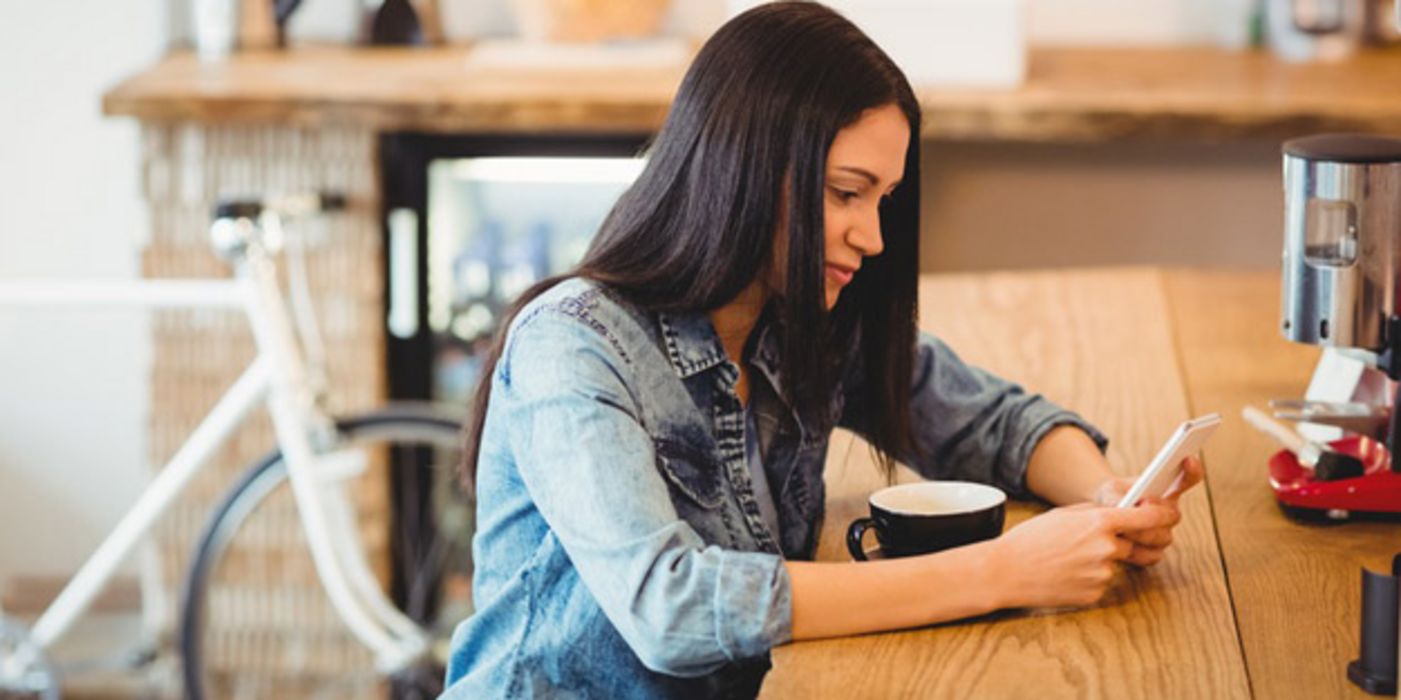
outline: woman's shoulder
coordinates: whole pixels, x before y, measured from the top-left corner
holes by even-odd
[[[539,294],[521,309],[518,320],[547,311],[568,312],[571,308],[598,307],[600,297],[606,298],[610,296],[606,287],[595,280],[579,277],[569,277],[560,281]]]
[[[652,344],[655,324],[650,314],[630,303],[614,290],[594,280],[574,277],[564,280],[545,291],[522,307],[512,322],[508,335],[508,345],[523,337],[542,342],[559,343],[558,349],[563,350],[570,344],[587,343],[592,344],[603,343],[625,362],[631,362],[643,347]]]

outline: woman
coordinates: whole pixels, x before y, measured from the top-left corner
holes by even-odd
[[[944,344],[915,332],[919,107],[905,78],[882,51],[842,17],[814,3],[775,3],[736,16],[705,43],[684,79],[642,174],[611,212],[577,270],[526,291],[487,362],[467,439],[467,464],[479,501],[474,597],[477,610],[454,634],[448,697],[511,697],[562,694],[588,697],[753,696],[763,679],[771,647],[790,641],[919,626],[1009,607],[1093,604],[1105,592],[1118,561],[1148,566],[1161,558],[1178,518],[1175,497],[1126,510],[1094,506],[1125,490],[1100,454],[1106,440],[1079,417],[963,362]],[[898,459],[929,478],[989,481],[1014,494],[1075,506],[1048,511],[994,540],[931,555],[867,563],[812,562],[825,500],[821,469],[833,426],[856,429],[878,450],[887,468]],[[1194,461],[1186,487],[1201,478]]]

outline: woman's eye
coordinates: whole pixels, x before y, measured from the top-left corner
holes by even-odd
[[[834,191],[842,202],[849,202],[859,197],[859,193],[855,192],[842,190],[834,188]]]

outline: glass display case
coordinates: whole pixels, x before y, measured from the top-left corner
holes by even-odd
[[[394,134],[383,137],[380,144],[384,198],[385,330],[389,398],[396,400],[429,400],[466,412],[486,354],[504,313],[520,293],[541,279],[567,271],[579,261],[613,204],[642,171],[645,136],[458,137],[422,134]],[[445,571],[435,572],[441,599],[430,614],[438,620],[461,620],[471,613],[471,540],[475,526],[475,504],[457,469],[440,470],[391,483],[395,515],[391,540],[404,569],[414,570],[415,543],[433,540],[432,533],[445,533],[452,549]]]
[[[433,343],[432,398],[465,406],[477,379],[482,355],[487,351],[504,311],[522,292],[541,279],[564,272],[577,264],[614,202],[633,181],[642,167],[641,159],[621,157],[508,157],[442,158],[429,163],[426,316]]]

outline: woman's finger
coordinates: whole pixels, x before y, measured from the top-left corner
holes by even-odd
[[[1173,539],[1171,528],[1160,528],[1127,533],[1123,536],[1138,546],[1156,548],[1160,549],[1168,547],[1172,543]]]
[[[1128,557],[1124,561],[1129,564],[1142,567],[1146,567],[1154,565],[1160,562],[1165,557],[1165,550],[1161,548],[1135,546],[1133,550]]]
[[[1115,506],[1130,489],[1133,483],[1130,479],[1115,477],[1106,481],[1101,485],[1093,498],[1093,502],[1103,506]]]
[[[1164,496],[1165,500],[1175,501],[1184,493],[1204,480],[1204,466],[1199,458],[1192,456],[1185,458],[1182,462],[1182,474],[1168,493]]]

